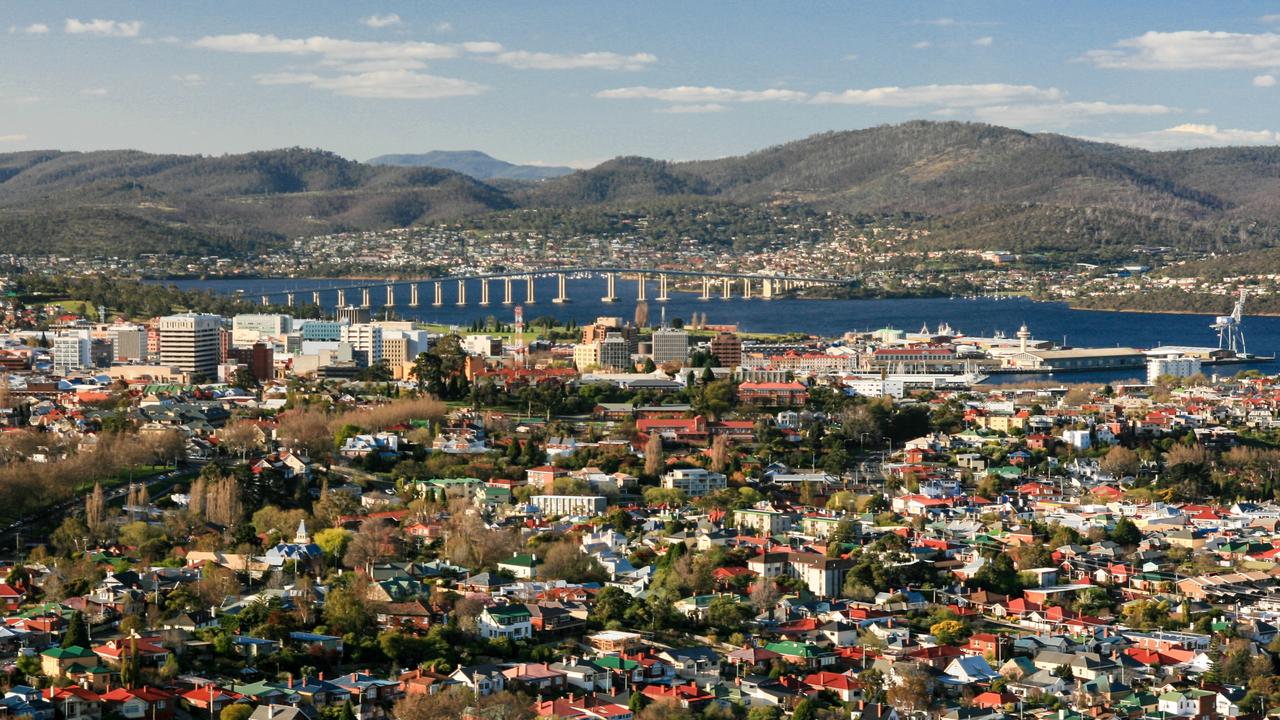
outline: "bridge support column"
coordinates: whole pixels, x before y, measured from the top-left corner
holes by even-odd
[[[751,280],[750,278],[742,278],[742,293],[743,299],[750,299],[752,291]]]
[[[534,275],[530,274],[525,276],[526,282],[526,297],[525,304],[531,305],[535,303],[535,290]]]
[[[341,289],[337,289],[337,298],[336,303],[338,308],[347,307],[346,299],[345,290]]]
[[[616,293],[616,273],[605,273],[606,285],[606,292],[605,296],[601,298],[602,302],[608,303],[612,303],[618,300]]]
[[[372,304],[370,294],[370,290],[367,286],[361,289],[361,308],[370,308]]]
[[[457,279],[457,306],[466,306],[466,284],[464,279]]]
[[[504,294],[503,305],[513,305],[513,281],[511,277],[503,277],[504,287]]]
[[[419,306],[419,283],[412,283],[410,286],[410,294],[409,307],[415,308]]]
[[[265,294],[261,296],[261,304],[264,306],[270,306],[270,301],[269,296]]]
[[[434,293],[433,306],[438,307],[443,306],[443,297],[442,282],[436,281],[434,284]]]
[[[316,306],[321,306],[321,295],[319,291],[312,291],[312,304]]]
[[[702,283],[702,290],[700,298],[702,300],[709,300],[711,296],[711,279],[706,276],[701,277]]]
[[[486,306],[490,304],[489,287],[489,280],[484,278],[480,279],[480,288],[481,292],[480,303],[481,306]]]
[[[773,295],[773,281],[767,278],[762,281],[761,296],[764,299],[771,299]]]
[[[385,307],[394,307],[395,303],[394,290],[394,285],[386,285],[386,296]]]
[[[659,273],[659,292],[657,298],[656,298],[658,302],[666,302],[669,300],[668,283],[668,276],[664,273]]]
[[[645,273],[639,273],[637,283],[637,302],[644,302],[647,300],[646,293],[646,282],[647,278]]]
[[[722,280],[722,299],[727,300],[732,298],[732,279],[725,276]]]
[[[560,304],[569,302],[566,285],[566,276],[562,273],[557,273],[558,292],[557,296],[553,299],[553,303]]]
[[[295,293],[291,292],[286,294],[286,305],[289,307],[293,307],[295,304]]]

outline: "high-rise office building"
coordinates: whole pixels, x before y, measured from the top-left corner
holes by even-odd
[[[654,332],[652,338],[652,358],[655,364],[660,365],[667,363],[685,363],[688,357],[689,345],[689,335],[687,330],[663,327]]]
[[[617,371],[628,369],[632,366],[631,345],[621,333],[609,332],[599,344],[600,349],[599,356],[599,364],[608,370]]]
[[[178,367],[182,371],[211,380],[217,377],[217,370],[220,359],[221,319],[218,315],[189,313],[163,317],[159,319],[160,355],[162,364]]]
[[[59,375],[67,375],[76,371],[92,368],[91,343],[90,333],[86,330],[79,330],[59,334],[55,338],[53,344],[53,358],[54,372]]]
[[[341,341],[349,343],[356,352],[361,354],[365,357],[367,365],[371,367],[383,362],[383,337],[382,328],[374,324],[366,323],[358,323],[344,326],[341,330]]]
[[[717,366],[724,367],[735,367],[741,364],[742,356],[742,340],[736,334],[729,332],[721,332],[710,341],[710,353],[715,359]]]

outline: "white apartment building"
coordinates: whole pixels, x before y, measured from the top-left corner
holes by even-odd
[[[543,516],[556,516],[599,515],[604,513],[607,507],[607,498],[603,496],[554,495],[535,495],[530,497],[530,504],[536,507]]]
[[[662,480],[662,487],[682,491],[689,497],[698,497],[727,488],[727,480],[724,474],[712,472],[702,468],[677,468],[663,475]]]

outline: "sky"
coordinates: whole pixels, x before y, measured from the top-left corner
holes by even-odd
[[[360,161],[380,154],[477,149],[512,162],[589,166],[622,154],[681,160],[738,154],[824,132],[921,119],[978,121],[1159,149],[1280,143],[1280,1],[1184,2],[1173,0],[908,2],[704,0],[343,1],[77,2],[0,0],[0,153],[36,149],[88,150],[130,148],[153,152],[218,154],[294,146],[323,148]]]

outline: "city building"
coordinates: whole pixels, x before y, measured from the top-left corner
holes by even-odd
[[[147,332],[145,328],[135,325],[118,323],[108,327],[107,336],[111,343],[113,360],[117,362],[125,362],[140,361],[146,359],[148,355],[147,340]]]
[[[599,515],[604,513],[607,507],[607,498],[603,496],[571,495],[532,495],[529,500],[530,504],[537,508],[538,512],[546,516],[556,516]]]
[[[616,371],[628,369],[633,365],[631,345],[621,333],[611,332],[605,336],[604,340],[599,342],[599,365],[603,368]]]
[[[336,320],[339,322],[345,322],[349,324],[363,324],[368,323],[372,320],[371,311],[367,308],[358,307],[350,305],[336,309]]]
[[[689,333],[682,329],[663,327],[655,331],[652,336],[652,359],[655,364],[675,363],[684,364],[688,358],[689,346]]]
[[[301,339],[309,341],[336,342],[340,340],[342,327],[348,323],[338,321],[320,320],[307,320],[300,324],[301,332]]]
[[[341,330],[341,342],[349,343],[357,354],[364,357],[366,366],[371,367],[380,364],[383,360],[383,337],[382,328],[375,324],[367,323],[357,323],[343,326]]]
[[[162,317],[159,322],[161,364],[177,367],[184,372],[207,379],[215,378],[220,359],[219,354],[222,317],[217,315],[188,313]]]
[[[702,468],[679,468],[670,471],[663,475],[661,482],[663,488],[682,491],[688,497],[698,497],[727,488],[727,480],[724,474],[712,472]]]
[[[593,342],[591,343],[580,343],[574,346],[573,355],[573,361],[576,368],[581,371],[600,367],[600,343]]]
[[[460,344],[463,350],[468,354],[489,357],[501,356],[503,349],[502,338],[483,334],[471,334],[463,337]]]
[[[74,372],[91,368],[93,364],[91,351],[92,347],[90,336],[88,330],[78,330],[59,334],[54,338],[53,347],[53,356],[54,372],[59,375],[67,375]]]
[[[289,315],[264,313],[262,314],[242,314],[234,316],[232,320],[233,333],[244,331],[257,333],[261,335],[276,336],[282,336],[292,331],[292,319]]]
[[[621,317],[598,317],[595,323],[582,327],[582,343],[589,343],[600,342],[606,339],[609,333],[618,333],[627,341],[630,352],[635,352],[639,342],[639,328],[625,324]]]
[[[1201,358],[1188,356],[1170,356],[1168,357],[1150,357],[1147,362],[1147,379],[1148,383],[1154,384],[1160,376],[1183,378],[1200,374],[1202,370]]]
[[[798,382],[743,382],[738,386],[739,399],[744,402],[770,406],[781,406],[804,405],[808,398],[808,390],[806,386]]]
[[[716,335],[710,342],[709,349],[711,354],[715,359],[716,365],[720,367],[735,367],[742,363],[742,340],[735,333],[724,331]]]
[[[229,358],[246,366],[251,374],[260,382],[274,378],[274,351],[272,346],[265,343],[259,342],[248,348],[232,348],[229,352]]]

